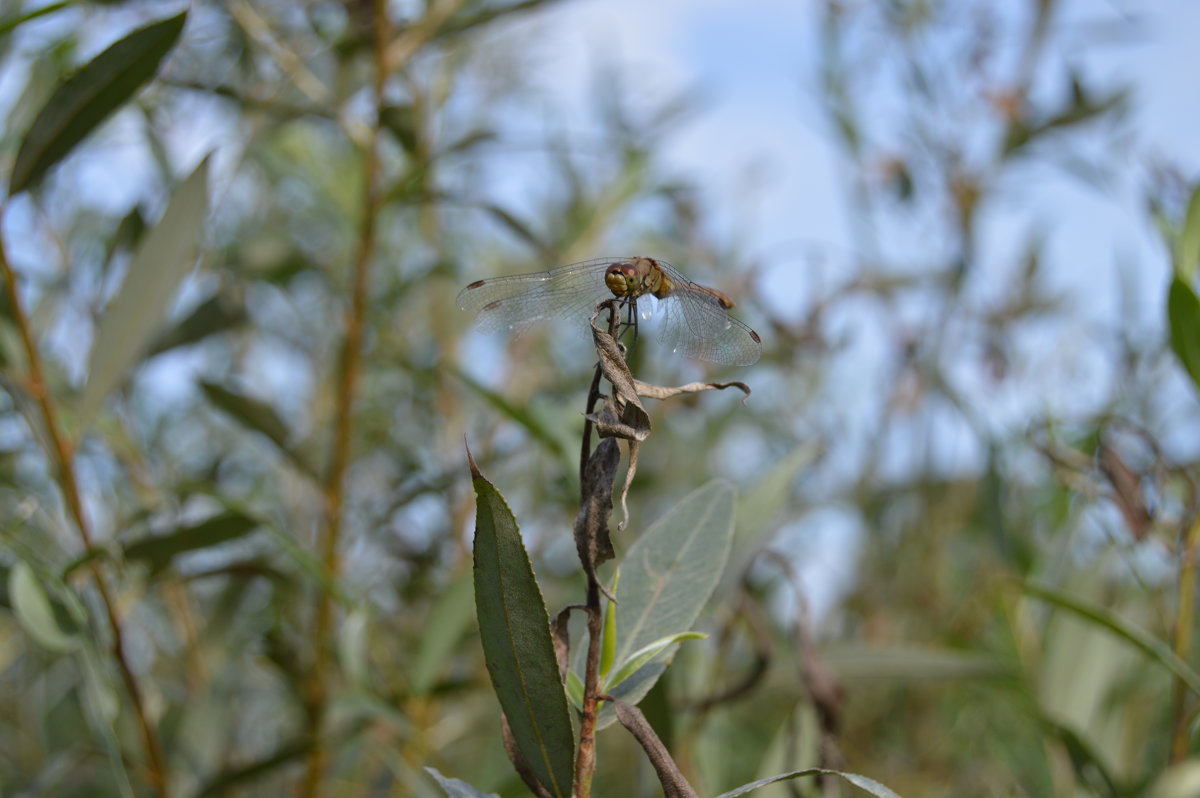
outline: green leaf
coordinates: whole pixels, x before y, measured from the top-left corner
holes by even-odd
[[[353,688],[366,688],[369,683],[369,636],[371,617],[370,604],[361,603],[352,608],[346,615],[339,626],[337,642],[339,659],[347,681]]]
[[[1200,388],[1200,300],[1190,286],[1177,274],[1172,280],[1168,296],[1168,319],[1171,343],[1173,349],[1195,384]]]
[[[31,566],[23,560],[19,560],[11,569],[8,580],[9,598],[15,615],[22,628],[40,645],[50,651],[58,653],[70,653],[78,649],[82,642],[78,626],[63,607],[52,600]]]
[[[564,463],[574,465],[577,458],[577,452],[572,449],[573,443],[558,432],[560,426],[547,424],[545,420],[524,406],[516,406],[500,394],[487,388],[460,370],[454,370],[455,375],[500,412],[524,428],[534,438],[544,443],[549,449],[557,454]]]
[[[750,561],[759,551],[765,538],[777,529],[774,524],[791,497],[793,485],[801,471],[811,465],[821,455],[821,445],[812,442],[798,445],[764,475],[754,480],[753,486],[738,500],[732,563],[722,577],[722,594],[734,589]]]
[[[316,476],[316,470],[306,460],[303,455],[289,444],[290,432],[286,424],[271,406],[265,403],[230,390],[216,383],[202,380],[200,386],[206,397],[213,405],[250,430],[260,433],[271,441],[301,472],[310,476]]]
[[[568,698],[578,711],[582,711],[585,688],[585,685],[577,673],[573,670],[568,670],[565,687]]]
[[[157,337],[148,352],[148,357],[156,355],[171,349],[196,343],[212,335],[233,329],[243,324],[247,318],[243,308],[230,306],[228,300],[220,296],[214,296],[202,303],[176,325]]]
[[[1081,735],[1067,725],[1059,723],[1043,715],[1040,720],[1049,735],[1057,739],[1065,748],[1073,769],[1082,784],[1089,788],[1089,794],[1117,798],[1129,793],[1119,788],[1099,752]]]
[[[205,222],[208,200],[207,157],[175,191],[159,223],[142,239],[119,291],[105,310],[99,325],[89,360],[88,378],[80,404],[80,424],[85,424],[108,394],[124,377],[127,370],[142,357],[162,323],[177,288],[194,264],[196,246]]]
[[[9,197],[36,185],[50,168],[62,159],[83,139],[154,76],[162,60],[175,44],[184,26],[187,16],[186,12],[139,29],[112,45],[59,86],[39,113],[22,142],[10,176]]]
[[[460,578],[454,580],[446,591],[440,596],[428,616],[411,671],[411,691],[415,696],[426,695],[434,685],[437,677],[471,623],[474,600],[472,579]]]
[[[502,496],[481,474],[472,459],[471,468],[477,500],[476,527],[473,547],[475,600],[485,658],[492,682],[517,744],[540,782],[554,795],[565,798],[571,794],[574,762],[574,742],[568,707],[555,656],[547,611],[514,517]]]
[[[218,772],[212,779],[202,784],[193,794],[194,798],[214,798],[231,794],[235,789],[244,787],[248,783],[268,775],[276,770],[290,765],[307,755],[313,745],[313,739],[307,735],[296,740],[283,742],[278,748],[259,759],[237,764],[229,769]]]
[[[435,779],[445,792],[448,798],[499,798],[495,794],[482,792],[462,780],[446,777],[431,766],[424,769]]]
[[[237,512],[228,512],[208,519],[195,525],[181,528],[169,534],[142,539],[128,545],[125,549],[125,559],[146,562],[149,566],[152,575],[157,574],[169,565],[172,559],[179,554],[215,546],[244,536],[260,526],[260,521]]]
[[[5,35],[21,25],[33,19],[59,11],[74,4],[71,0],[64,0],[60,2],[51,3],[36,9],[10,17],[0,21],[0,36]]]
[[[1167,643],[1153,636],[1144,630],[1117,617],[1104,608],[1074,597],[1048,586],[1026,581],[1022,586],[1024,593],[1051,603],[1099,626],[1123,639],[1163,666],[1195,693],[1200,694],[1200,675],[1175,653]]]
[[[608,601],[605,608],[602,631],[602,645],[599,666],[599,673],[602,682],[611,670],[615,659],[617,635],[617,621],[618,607],[614,602]],[[610,592],[614,595],[619,585],[619,569],[615,572],[613,583],[610,588]]]
[[[1163,772],[1153,783],[1147,794],[1147,798],[1197,798],[1200,794],[1200,761],[1194,758],[1174,765]]]
[[[288,427],[270,405],[237,392],[232,391],[217,383],[201,379],[199,385],[209,402],[249,429],[261,434],[281,449],[287,451],[290,433]]]
[[[672,646],[685,640],[700,639],[706,639],[709,635],[698,632],[685,632],[668,636],[653,642],[630,655],[628,659],[622,663],[607,684],[610,690],[615,688],[641,668]]]
[[[638,651],[669,636],[689,632],[720,578],[728,558],[733,532],[735,490],[730,483],[715,480],[694,491],[650,527],[629,549],[621,566],[623,576],[616,594],[621,611],[618,621],[618,642],[615,661],[626,662]],[[631,703],[641,698],[620,696]]]
[[[814,463],[821,453],[821,445],[814,443],[804,443],[796,446],[763,477],[754,481],[754,485],[738,502],[736,532],[739,545],[751,538],[759,539],[762,533],[779,515],[791,496],[793,484],[801,471]]]
[[[898,794],[885,786],[869,778],[856,774],[833,770],[817,768],[812,768],[766,778],[744,785],[733,790],[722,794],[716,798],[735,798],[767,785],[787,780],[818,775],[831,775],[840,777],[857,787],[880,798],[901,798]]]
[[[617,645],[613,661],[624,664],[649,647],[675,635],[687,635],[719,581],[729,557],[733,528],[735,490],[730,483],[719,480],[710,482],[688,495],[654,524],[629,548],[620,567],[622,578],[616,593],[620,610],[617,623]],[[636,706],[661,676],[674,650],[672,643],[632,672],[624,668],[621,680],[613,678],[607,692]],[[605,728],[617,720],[608,704],[601,711],[597,727]],[[577,652],[575,668],[581,672],[585,658],[582,646]]]
[[[417,149],[419,143],[418,122],[415,109],[411,102],[400,105],[387,105],[380,110],[379,117],[380,123],[394,135],[407,154],[413,154]]]
[[[1182,232],[1179,237],[1177,254],[1178,260],[1175,266],[1177,275],[1189,284],[1194,279],[1200,259],[1200,184],[1197,184],[1190,201]]]
[[[843,681],[884,679],[905,682],[943,682],[953,679],[982,679],[1012,677],[1013,669],[993,655],[918,646],[883,646],[844,644],[821,647],[821,658]]]

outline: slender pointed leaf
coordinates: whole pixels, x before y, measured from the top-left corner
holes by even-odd
[[[88,378],[80,404],[80,424],[86,423],[105,397],[124,377],[128,369],[142,357],[161,326],[177,289],[194,264],[195,251],[206,217],[208,200],[207,157],[175,191],[159,223],[142,239],[119,291],[106,309],[99,326],[89,360]]]
[[[457,644],[469,627],[472,616],[471,612],[474,602],[472,580],[465,578],[456,579],[441,595],[430,612],[411,671],[411,689],[414,695],[421,696],[429,692]]]
[[[585,686],[578,674],[573,670],[568,670],[565,686],[566,693],[570,701],[578,711],[582,711]]]
[[[1177,274],[1172,281],[1168,296],[1168,320],[1172,347],[1184,367],[1196,385],[1200,387],[1200,300],[1190,286]]]
[[[613,689],[668,648],[685,640],[704,639],[708,637],[706,633],[694,632],[685,632],[667,636],[651,643],[630,655],[629,659],[622,663],[607,684]]]
[[[1194,279],[1198,265],[1200,265],[1200,184],[1197,185],[1193,192],[1178,244],[1178,262],[1176,266],[1176,272],[1184,281],[1189,282]]]
[[[617,635],[617,621],[618,607],[611,599],[606,604],[602,630],[602,644],[599,671],[602,680],[608,675],[612,668],[615,659]],[[619,583],[619,570],[616,570],[610,592],[614,595]]]
[[[287,426],[271,406],[265,403],[228,389],[218,383],[202,380],[199,384],[206,397],[212,404],[226,413],[242,425],[265,436],[283,451],[287,452],[289,431]]]
[[[369,686],[369,640],[371,619],[370,604],[360,603],[348,612],[339,626],[338,635],[338,654],[347,682],[355,688],[364,689]]]
[[[526,407],[515,405],[500,394],[487,388],[459,369],[454,372],[466,385],[507,417],[524,428],[532,437],[542,442],[552,451],[556,452],[565,463],[574,463],[575,452],[571,448],[572,442],[557,432],[557,427],[548,424],[536,413],[532,412]]]
[[[735,798],[767,785],[793,779],[819,775],[831,775],[840,777],[857,787],[880,798],[901,798],[898,794],[887,787],[869,778],[856,774],[833,770],[817,768],[812,768],[785,774],[781,774],[756,781],[722,794],[716,798]]]
[[[798,445],[765,474],[753,481],[753,485],[738,501],[735,530],[734,548],[729,566],[725,570],[721,582],[721,593],[725,594],[734,589],[749,563],[777,528],[776,522],[791,496],[793,485],[801,471],[811,465],[822,454],[820,445],[813,442]]]
[[[186,12],[136,30],[104,51],[57,88],[40,112],[22,141],[10,179],[8,195],[12,196],[36,185],[49,169],[69,153],[75,146],[155,75],[161,62],[178,40],[187,16]]]
[[[820,656],[843,681],[885,679],[906,682],[935,681],[943,682],[954,679],[988,679],[1013,677],[1013,667],[994,655],[949,649],[915,646],[879,646],[855,644],[822,646]]]
[[[64,9],[74,4],[69,0],[63,0],[60,2],[56,2],[22,13],[17,14],[0,21],[0,36],[6,35],[24,23]]]
[[[165,331],[157,337],[148,352],[148,356],[153,356],[171,349],[196,343],[210,336],[236,328],[246,322],[247,316],[241,307],[232,308],[224,297],[215,296],[196,307],[191,313],[172,328]]]
[[[198,524],[180,528],[169,534],[142,539],[128,545],[125,549],[125,557],[130,560],[139,560],[149,563],[151,574],[156,574],[168,566],[174,557],[182,553],[212,547],[244,536],[261,526],[258,520],[236,512],[229,512],[205,520]]]
[[[210,780],[199,787],[193,794],[195,798],[215,798],[228,795],[234,790],[291,764],[305,756],[312,748],[313,740],[306,736],[293,741],[286,741],[275,750],[263,757],[246,763],[240,763],[218,773]]]
[[[738,545],[756,544],[785,506],[792,493],[792,486],[801,471],[814,463],[821,453],[821,446],[813,441],[797,446],[777,463],[762,477],[754,480],[753,485],[738,501],[736,532]]]
[[[1106,629],[1136,647],[1146,655],[1164,666],[1193,692],[1200,694],[1200,675],[1175,653],[1168,644],[1146,631],[1123,620],[1104,608],[1069,595],[1051,587],[1027,581],[1021,588],[1028,594],[1051,603],[1101,627]]]
[[[518,745],[536,776],[552,795],[565,798],[571,794],[574,762],[574,741],[567,703],[553,647],[548,613],[513,515],[500,493],[484,478],[472,460],[472,472],[477,501],[474,547],[474,578],[476,609],[486,662],[496,693]]]
[[[1111,772],[1110,768],[1101,755],[1085,736],[1069,726],[1055,721],[1048,717],[1042,716],[1040,720],[1048,735],[1059,740],[1065,749],[1073,770],[1080,781],[1089,788],[1089,794],[1111,798],[1119,798],[1127,793],[1119,787]]]

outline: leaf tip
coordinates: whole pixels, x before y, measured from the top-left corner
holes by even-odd
[[[464,444],[469,466],[473,480],[484,478],[476,462],[470,449],[469,444],[464,435]]]

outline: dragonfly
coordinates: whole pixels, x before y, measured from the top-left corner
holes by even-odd
[[[660,316],[655,339],[674,352],[718,364],[746,366],[759,360],[762,340],[754,330],[728,314],[734,303],[724,292],[688,280],[670,263],[648,257],[610,257],[583,261],[542,272],[478,280],[468,285],[458,294],[458,307],[475,315],[475,328],[486,333],[508,330],[519,334],[538,322],[557,317],[577,323],[583,332],[597,304],[616,296],[626,307],[636,335],[636,319]]]

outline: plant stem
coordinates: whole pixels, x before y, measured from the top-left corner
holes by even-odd
[[[1178,614],[1175,625],[1175,652],[1185,663],[1190,659],[1192,629],[1194,622],[1194,606],[1196,591],[1196,559],[1200,551],[1200,514],[1193,520],[1185,536],[1180,556]],[[1188,703],[1191,690],[1180,680],[1176,679],[1173,691],[1173,714],[1174,718],[1171,754],[1171,761],[1177,763],[1184,761],[1188,756],[1190,739]]]
[[[599,667],[602,631],[602,615],[600,605],[600,590],[597,582],[589,576],[587,592],[587,611],[588,649],[585,672],[585,686],[580,725],[580,736],[575,771],[574,798],[587,798],[590,794],[591,779],[595,764],[595,737],[599,700]]]
[[[369,268],[376,248],[376,221],[381,201],[379,157],[380,112],[385,105],[385,87],[389,73],[387,52],[390,36],[386,0],[374,0],[374,94],[376,117],[365,146],[362,181],[362,214],[352,277],[350,300],[345,316],[345,335],[341,353],[336,398],[332,450],[324,484],[324,517],[318,541],[318,554],[331,584],[337,584],[341,567],[339,552],[345,491],[345,476],[350,459],[351,430],[354,405],[361,366]],[[330,669],[332,641],[333,600],[331,590],[321,589],[317,594],[314,612],[314,659],[306,690],[306,701],[313,741],[300,794],[309,798],[322,795],[328,748],[323,738],[330,690]]]
[[[93,553],[92,536],[74,471],[73,449],[60,430],[56,408],[48,390],[39,354],[19,294],[16,276],[7,257],[7,247],[3,237],[3,221],[6,214],[6,206],[0,203],[0,266],[13,322],[17,329],[27,361],[28,381],[26,388],[37,404],[52,451],[47,453],[53,461],[64,501],[77,529],[85,554]],[[165,798],[170,796],[163,753],[147,715],[140,686],[125,653],[123,632],[116,610],[116,603],[104,580],[98,559],[90,558],[88,568],[104,609],[111,638],[111,651],[130,701],[146,754],[147,777],[155,793]]]

